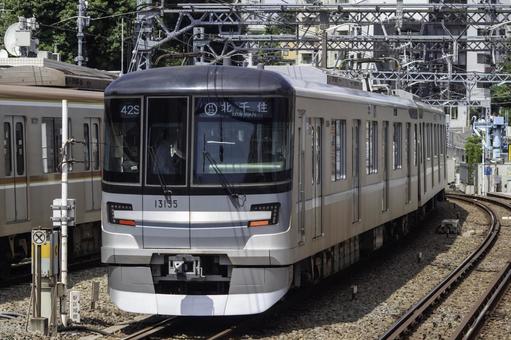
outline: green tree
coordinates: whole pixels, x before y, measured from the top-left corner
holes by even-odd
[[[465,146],[465,157],[468,167],[468,180],[470,184],[473,184],[473,172],[476,164],[481,162],[482,154],[482,149],[481,138],[476,136],[471,136],[466,139]]]
[[[78,1],[68,0],[54,0],[50,1],[30,0],[23,1],[15,0],[5,0],[5,7],[7,11],[0,15],[0,44],[3,45],[3,35],[7,27],[11,24],[17,22],[18,16],[30,17],[35,16],[40,26],[37,36],[40,42],[38,50],[58,51],[61,55],[62,60],[71,63],[75,63],[74,59],[77,53],[76,22]],[[118,70],[120,66],[121,36],[121,13],[125,19],[125,37],[129,38],[127,31],[131,30],[133,24],[131,20],[135,17],[136,0],[89,0],[87,15],[91,17],[90,26],[86,28],[85,33],[86,48],[88,60],[87,66],[107,70]]]
[[[492,105],[495,107],[494,112],[498,112],[498,107],[507,107],[507,108],[511,107],[511,85],[507,84],[503,84],[501,85],[495,85],[491,87]],[[502,70],[499,72],[507,73],[511,73],[511,56],[508,55],[502,64]]]

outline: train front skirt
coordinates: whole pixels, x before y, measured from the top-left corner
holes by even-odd
[[[237,315],[254,314],[264,312],[278,301],[286,294],[290,287],[292,275],[292,266],[261,268],[233,268],[232,276],[228,294],[196,295],[164,294],[156,294],[149,266],[133,267],[111,266],[108,274],[109,282],[109,293],[113,302],[121,309],[130,312],[166,315],[181,315],[194,316]]]

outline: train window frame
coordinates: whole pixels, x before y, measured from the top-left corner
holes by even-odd
[[[347,134],[346,119],[333,119],[331,122],[331,168],[332,166],[331,175],[331,179],[333,182],[338,181],[345,180],[347,176],[346,173],[346,156]]]
[[[149,145],[149,138],[150,138],[148,130],[149,126],[149,99],[186,99],[186,116],[185,120],[186,130],[185,137],[186,147],[185,170],[185,179],[184,184],[178,184],[166,183],[169,187],[178,188],[188,187],[189,178],[189,159],[191,156],[191,152],[189,139],[190,133],[190,100],[189,96],[180,96],[164,95],[162,96],[147,96],[144,101],[144,107],[143,111],[144,115],[143,120],[144,132],[144,142],[141,148],[143,151],[143,164],[141,167],[144,173],[144,186],[151,187],[161,187],[160,183],[148,183],[148,166],[149,162],[147,149]]]
[[[13,175],[13,169],[12,146],[12,142],[13,138],[12,137],[11,122],[5,121],[3,125],[4,131],[4,136],[3,140],[4,140],[3,146],[4,158],[4,174],[7,178]]]
[[[402,169],[402,123],[400,122],[393,122],[393,169],[396,170]]]
[[[216,96],[222,98],[226,97],[233,98],[257,98],[280,99],[285,100],[287,107],[289,122],[289,130],[288,128],[290,143],[289,145],[290,151],[289,155],[291,164],[289,170],[285,170],[291,174],[286,179],[275,181],[235,183],[236,187],[251,187],[264,186],[269,184],[276,185],[289,183],[292,181],[293,161],[294,130],[293,128],[295,119],[293,110],[294,104],[289,96],[275,95],[265,95],[243,94],[232,95],[230,94],[223,94]],[[195,176],[194,171],[196,154],[195,156],[196,124],[195,115],[197,99],[211,97],[210,95],[204,94],[200,95],[192,95],[190,98],[191,101],[190,106],[190,122],[191,120],[190,129],[190,153],[191,161],[188,163],[191,170],[189,171],[190,175],[190,187],[195,188],[217,188],[222,185],[218,183],[199,183],[195,182]]]
[[[378,132],[379,128],[377,120],[367,120],[365,125],[365,156],[366,170],[366,174],[370,175],[378,173],[378,153],[379,145]]]
[[[112,181],[105,178],[106,173],[105,166],[106,158],[108,154],[106,151],[106,134],[107,130],[106,128],[107,124],[106,113],[106,103],[108,100],[123,99],[138,99],[140,104],[140,114],[139,143],[139,147],[141,151],[143,147],[144,125],[145,113],[145,101],[143,95],[123,95],[121,96],[107,96],[104,98],[105,106],[105,114],[103,134],[104,147],[103,158],[100,157],[100,168],[102,166],[102,181],[107,184],[127,186],[134,186],[136,187],[141,185],[141,182],[145,157],[140,150],[139,159],[139,164],[138,179],[135,181],[128,180],[120,181]]]

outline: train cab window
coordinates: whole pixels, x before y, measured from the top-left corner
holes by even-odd
[[[151,98],[148,100],[147,117],[148,122],[147,131],[148,135],[147,166],[147,184],[158,185],[163,183],[171,185],[186,185],[187,135],[187,126],[188,102],[186,98]]]
[[[17,175],[23,175],[25,171],[25,160],[24,162],[25,156],[24,133],[23,124],[19,122],[17,122],[15,127],[16,149],[16,171]]]
[[[105,137],[103,177],[106,181],[115,182],[138,183],[140,180],[140,156],[141,134],[141,118],[142,106],[140,98],[110,98],[105,100]]]
[[[366,174],[374,174],[378,172],[378,121],[367,121],[366,124]]]
[[[331,145],[332,175],[331,177],[332,181],[337,181],[342,180],[346,178],[346,120],[332,120],[331,131]]]
[[[394,169],[401,169],[402,167],[402,123],[396,123],[396,121],[393,125],[394,130],[393,133],[393,165]]]
[[[253,97],[202,97],[195,99],[194,108],[194,143],[193,180],[195,184],[221,184],[221,177],[225,178],[231,183],[264,183],[289,180],[291,176],[292,157],[291,148],[292,140],[291,117],[286,98],[264,97],[259,98]]]
[[[84,166],[85,170],[90,170],[91,165],[90,162],[91,158],[90,157],[90,130],[89,125],[90,124],[86,123],[83,125],[84,143]]]
[[[12,174],[12,145],[11,128],[11,124],[8,122],[4,122],[4,144],[3,142],[4,148],[4,170],[5,176],[11,176]]]

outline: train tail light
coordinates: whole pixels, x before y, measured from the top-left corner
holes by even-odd
[[[252,220],[254,221],[249,221],[248,226],[249,227],[257,227],[266,226],[270,225],[270,220]]]
[[[108,216],[108,221],[112,224],[114,224],[133,227],[136,226],[136,221],[131,219],[120,218],[116,218],[115,216],[115,212],[118,211],[132,211],[133,209],[131,204],[119,203],[111,202],[107,202]]]
[[[257,220],[249,221],[248,227],[259,227],[277,224],[279,219],[280,202],[274,202],[276,203],[255,204],[251,206],[251,211],[267,211],[271,212],[271,218],[268,220]]]

